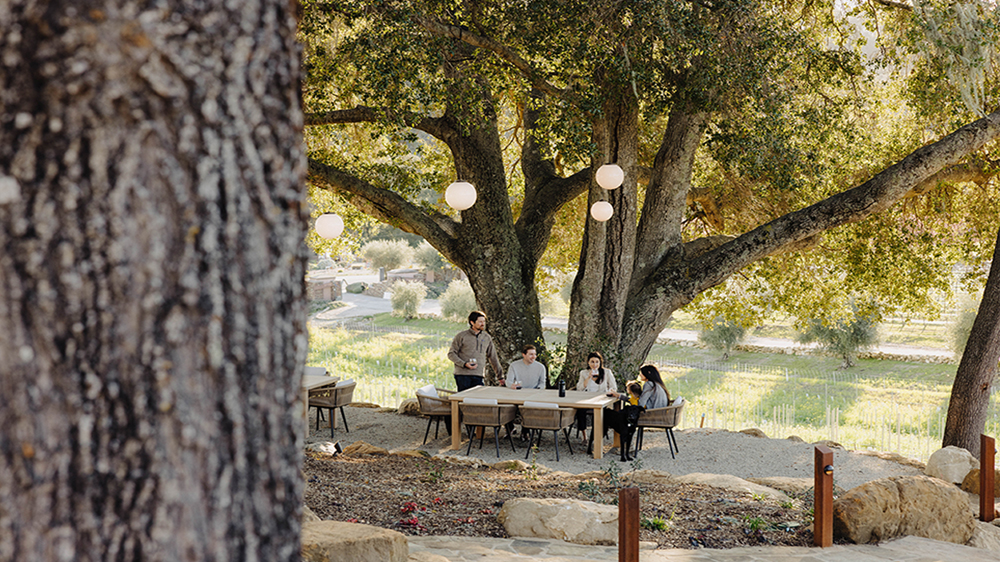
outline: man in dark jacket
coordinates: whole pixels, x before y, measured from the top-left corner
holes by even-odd
[[[462,391],[475,386],[483,385],[483,378],[486,360],[488,360],[496,373],[501,374],[502,372],[491,336],[486,331],[486,317],[484,313],[479,311],[473,311],[468,318],[470,328],[459,333],[455,336],[447,356],[455,365],[454,374],[458,391]]]

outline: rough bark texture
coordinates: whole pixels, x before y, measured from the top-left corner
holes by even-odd
[[[1000,260],[1000,231],[983,297],[953,383],[942,447],[955,446],[966,449],[978,458],[980,450],[980,435],[984,430],[992,387],[1000,359]]]
[[[12,1],[0,8],[0,335],[0,396],[0,560],[291,560],[299,558],[302,420],[299,387],[306,350],[304,287],[304,199],[298,61],[293,5],[277,0],[142,3],[131,1]]]

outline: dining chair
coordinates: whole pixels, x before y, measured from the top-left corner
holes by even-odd
[[[426,444],[432,422],[436,422],[435,427],[435,439],[437,439],[440,424],[442,420],[446,420],[446,428],[450,436],[451,433],[451,425],[447,421],[451,414],[451,404],[447,396],[456,392],[454,391],[445,389],[437,388],[432,385],[428,385],[417,390],[416,395],[421,415],[428,416],[428,422],[423,443]]]
[[[514,452],[516,451],[511,434],[510,427],[515,417],[517,407],[512,404],[498,404],[496,399],[466,398],[459,406],[462,421],[469,432],[469,445],[467,449],[467,456],[471,451],[471,447],[474,436],[474,428],[481,427],[493,427],[497,458],[499,458],[499,433],[501,426],[507,429],[507,437]],[[485,432],[484,430],[480,437],[479,449],[481,449]]]
[[[645,428],[661,428],[665,430],[672,458],[676,458],[674,453],[679,451],[673,429],[680,424],[684,407],[686,403],[683,398],[677,398],[672,405],[662,408],[645,410],[638,418],[638,435],[636,445],[636,452],[641,451]]]
[[[525,401],[519,408],[522,420],[522,430],[529,431],[528,453],[524,456],[526,460],[531,451],[533,441],[536,446],[540,445],[542,435],[544,431],[552,431],[554,436],[556,457],[556,461],[559,462],[558,432],[562,429],[571,455],[573,454],[569,432],[569,428],[575,422],[575,413],[573,408],[561,407],[553,403]]]
[[[335,385],[317,388],[309,391],[308,400],[308,408],[317,408],[317,431],[319,430],[323,410],[327,410],[330,415],[331,438],[335,438],[335,432],[333,420],[334,410],[339,409],[344,423],[345,432],[350,432],[344,411],[344,407],[352,402],[353,393],[357,384],[352,378],[337,382]]]

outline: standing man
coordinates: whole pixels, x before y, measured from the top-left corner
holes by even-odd
[[[491,336],[485,331],[486,325],[486,315],[480,311],[472,311],[468,318],[470,329],[458,333],[454,338],[447,356],[455,365],[454,373],[458,392],[462,391],[475,386],[483,385],[483,377],[485,366],[485,361],[488,360],[498,375],[502,372]]]
[[[511,388],[545,389],[547,380],[547,371],[544,365],[536,361],[537,355],[537,350],[535,346],[530,343],[522,347],[522,361],[516,361],[510,364],[507,374],[505,385]]]

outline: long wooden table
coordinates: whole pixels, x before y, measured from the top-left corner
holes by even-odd
[[[307,374],[303,376],[301,387],[301,397],[303,405],[303,420],[305,428],[304,436],[309,437],[308,406],[308,391],[334,384],[340,380],[340,377],[325,375],[309,375]],[[336,417],[331,413],[331,424],[334,424]]]
[[[555,403],[562,407],[571,407],[577,409],[593,409],[593,428],[594,442],[593,455],[595,459],[601,459],[603,455],[603,409],[614,403],[617,399],[598,393],[566,390],[566,397],[558,397],[558,390],[548,390],[526,389],[517,390],[505,387],[478,386],[448,396],[451,401],[452,449],[460,449],[462,436],[459,420],[459,404],[466,398],[496,399],[499,404],[510,404],[521,405],[525,402],[529,401]]]

